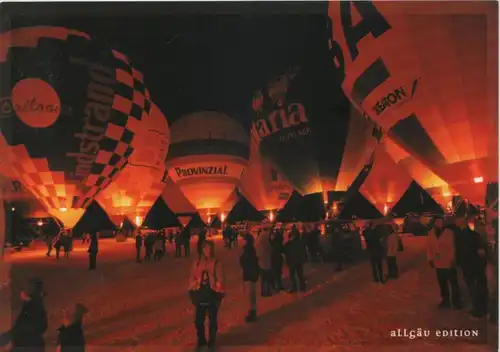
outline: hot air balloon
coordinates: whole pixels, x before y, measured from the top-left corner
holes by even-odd
[[[8,32],[0,36],[0,66],[2,97],[0,127],[0,137],[4,138],[15,158],[12,167],[16,176],[47,208],[52,215],[58,218],[68,227],[73,226],[96,195],[118,176],[133,150],[131,143],[144,115],[149,112],[150,104],[141,73],[132,67],[128,58],[122,54],[101,45],[87,34],[66,28],[54,27],[25,27]]]
[[[417,159],[413,157],[395,143],[388,138],[383,141],[387,153],[396,164],[404,168],[409,174],[422,188],[426,190],[433,199],[444,209],[452,209],[452,198],[457,195],[457,192],[447,183],[433,172]]]
[[[416,2],[332,1],[328,7],[331,27],[329,44],[333,66],[341,78],[344,92],[357,107],[382,127],[396,143],[428,167],[463,196],[475,203],[484,204],[487,182],[498,182],[498,111],[497,107],[498,51],[498,6],[495,2],[477,1]]]
[[[222,206],[236,187],[240,185],[241,175],[248,162],[248,136],[243,129],[236,121],[225,115],[217,112],[207,111],[187,115],[174,122],[171,127],[171,142],[169,154],[167,158],[168,175],[180,188],[189,201],[195,206],[204,220],[207,214],[220,212]]]
[[[243,173],[241,181],[241,191],[247,200],[259,211],[265,211],[278,210],[282,208],[288,200],[293,192],[293,189],[286,180],[283,175],[281,175],[272,168],[271,162],[261,157],[256,144],[252,143],[250,146],[250,153],[249,162]]]
[[[156,105],[152,102],[150,113],[143,118],[132,143],[134,150],[130,156],[128,163],[115,181],[99,194],[97,200],[113,221],[117,226],[127,217],[132,222],[137,216],[143,219],[164,189],[167,171],[165,165],[170,139],[170,132],[166,118]]]
[[[378,142],[379,134],[374,124],[367,120],[345,99],[338,98],[339,92],[335,92],[333,80],[327,80],[314,69],[312,64],[308,68],[294,68],[276,78],[266,87],[256,94],[262,103],[253,105],[257,109],[251,132],[252,140],[258,147],[261,157],[270,161],[275,169],[285,176],[290,185],[303,195],[329,191],[346,191],[350,186],[368,161]]]
[[[386,215],[390,213],[390,209],[398,202],[410,185],[413,180],[406,170],[403,165],[398,165],[387,153],[384,142],[375,150],[374,163],[367,177],[359,189],[360,193],[378,209],[382,214]]]

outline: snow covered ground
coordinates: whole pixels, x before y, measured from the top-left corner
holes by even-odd
[[[219,313],[219,351],[357,351],[362,349],[372,351],[470,351],[491,351],[496,342],[496,327],[488,324],[485,319],[472,320],[463,312],[437,310],[439,296],[435,273],[425,263],[424,250],[425,238],[407,238],[399,260],[401,279],[381,285],[372,282],[369,263],[365,262],[349,266],[343,272],[335,272],[332,263],[315,263],[306,265],[305,273],[310,290],[303,294],[282,293],[266,299],[259,298],[259,320],[251,325],[243,322],[247,308],[238,261],[239,250],[222,248],[221,240],[217,240],[217,254],[224,265],[228,292]],[[111,239],[100,242],[97,271],[87,271],[87,253],[79,243],[69,259],[46,258],[43,248],[14,254],[8,258],[12,274],[11,289],[14,293],[11,298],[8,290],[1,290],[2,328],[6,327],[10,304],[14,317],[20,307],[18,292],[30,277],[40,277],[45,281],[47,294],[46,305],[50,316],[46,342],[54,343],[63,308],[71,309],[78,301],[90,309],[84,324],[89,351],[179,351],[192,350],[195,342],[193,311],[186,290],[191,259],[173,259],[171,246],[167,255],[161,262],[135,264],[135,249],[133,243],[117,243]],[[461,329],[463,335],[476,330],[478,337],[436,337],[437,329]],[[412,339],[402,336],[419,328],[429,332],[429,337]]]

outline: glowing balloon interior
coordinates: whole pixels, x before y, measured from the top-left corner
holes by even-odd
[[[167,173],[165,163],[170,142],[170,132],[167,120],[156,105],[152,103],[150,113],[143,118],[132,144],[134,150],[130,156],[129,161],[119,176],[96,198],[113,222],[118,225],[126,217],[133,222],[137,215],[144,218],[164,188]]]
[[[438,175],[463,196],[478,204],[485,204],[486,183],[498,181],[498,110],[497,106],[498,88],[498,16],[496,3],[479,1],[467,2],[458,1],[436,2],[332,1],[329,6],[330,28],[331,39],[329,45],[333,65],[341,78],[344,91],[351,101],[368,116],[382,126],[396,143]]]
[[[289,184],[282,175],[273,170],[271,163],[260,156],[257,145],[251,142],[250,149],[250,154],[249,163],[242,176],[241,183],[241,190],[247,200],[249,200],[255,207],[258,211],[269,210],[278,210],[282,208],[288,200],[293,192],[293,188]]]
[[[9,92],[9,96],[2,98],[1,126],[0,138],[5,140],[13,157],[10,167],[13,176],[19,179],[48,209],[50,213],[62,220],[68,228],[75,224],[96,195],[113,181],[125,166],[133,148],[131,144],[143,118],[149,111],[150,105],[142,74],[131,66],[128,58],[120,53],[102,46],[85,33],[58,27],[26,27],[2,34],[0,38],[0,74],[11,78],[1,81],[2,92]]]
[[[375,160],[373,165],[369,174],[360,188],[361,194],[377,208],[382,214],[387,215],[395,204],[398,202],[410,185],[412,181],[411,177],[403,166],[396,163],[387,153],[385,147],[385,142],[377,148],[375,155]]]

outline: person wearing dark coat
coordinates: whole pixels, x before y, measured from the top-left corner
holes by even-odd
[[[231,248],[231,229],[229,225],[227,223],[226,226],[224,229],[222,234],[224,243],[224,247],[229,248]]]
[[[63,242],[62,235],[62,230],[53,240],[53,247],[55,248],[56,254],[56,259],[59,260],[61,245],[62,247],[62,240]]]
[[[273,289],[279,292],[285,289],[282,282],[282,274],[284,261],[283,257],[284,249],[283,242],[283,238],[279,230],[276,230],[271,233],[270,237],[271,247],[271,263],[273,278]]]
[[[90,243],[88,248],[89,258],[89,270],[95,270],[96,268],[96,263],[98,251],[98,233],[94,231],[94,232],[91,233],[91,238]]]
[[[336,271],[342,271],[345,260],[345,243],[343,239],[343,235],[339,227],[334,227],[331,239],[332,252],[333,258],[336,263]]]
[[[289,269],[289,274],[291,282],[291,290],[288,292],[292,293],[297,292],[297,289],[301,291],[306,291],[306,282],[304,276],[303,269],[303,265],[306,258],[306,250],[305,246],[295,225],[293,225],[292,229],[289,235],[289,241],[285,244],[284,249],[286,263]]]
[[[72,318],[70,319],[68,312],[64,311],[63,321],[61,326],[58,330],[58,334],[57,345],[59,348],[58,352],[85,352],[85,339],[82,325],[84,316],[87,312],[87,310],[82,304],[77,304]]]
[[[180,236],[181,238],[181,243],[184,248],[184,256],[186,257],[190,257],[190,248],[191,250],[190,243],[191,236],[190,232],[190,228],[186,226],[182,231]]]
[[[486,272],[488,245],[483,239],[479,233],[469,228],[465,218],[458,218],[456,223],[457,227],[456,236],[457,265],[461,268],[466,285],[469,291],[472,302],[472,308],[469,314],[474,318],[479,318],[485,316],[489,310],[487,306],[489,297],[487,283]]]
[[[376,226],[371,222],[368,227],[364,232],[363,235],[365,238],[366,246],[370,257],[370,261],[372,269],[373,281],[376,282],[384,283],[383,262],[384,253],[383,236],[383,225],[378,225]]]
[[[177,230],[174,237],[175,245],[175,256],[176,258],[181,256],[181,250],[182,242],[181,231]]]
[[[166,248],[167,239],[167,235],[164,228],[160,232],[160,240],[162,245],[162,249],[163,255],[165,255],[167,251]]]
[[[50,234],[48,232],[45,236],[45,242],[47,246],[47,251],[46,255],[50,257],[53,247],[53,241],[54,237]]]
[[[148,233],[145,238],[144,240],[145,252],[145,261],[150,261],[153,254],[153,246],[154,248],[155,237],[152,233]]]
[[[141,263],[141,258],[140,260],[141,253],[141,249],[143,245],[144,240],[142,234],[139,230],[135,238],[136,256],[136,261],[137,263]]]
[[[29,283],[29,287],[27,291],[21,291],[21,299],[23,302],[21,310],[12,328],[6,333],[2,334],[0,346],[8,344],[8,350],[15,352],[21,352],[25,351],[34,352],[41,352],[45,351],[45,342],[43,336],[47,329],[48,325],[47,315],[43,299],[44,294],[43,289],[43,282],[39,279],[31,279]]]
[[[197,252],[198,256],[201,256],[201,254],[203,246],[204,241],[206,241],[207,233],[207,228],[205,227],[199,232],[198,237],[197,248]]]
[[[254,244],[254,239],[252,235],[248,233],[244,238],[245,244],[239,260],[240,267],[242,268],[244,285],[248,295],[250,305],[248,314],[245,319],[246,322],[252,322],[256,320],[257,314],[257,282],[259,278],[259,271],[260,271],[257,254]]]

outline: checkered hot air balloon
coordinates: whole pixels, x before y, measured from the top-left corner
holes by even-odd
[[[166,117],[153,102],[151,111],[143,120],[132,143],[134,150],[130,156],[129,162],[114,182],[97,196],[97,200],[108,214],[113,222],[118,226],[124,219],[124,217],[137,224],[144,218],[162,192],[165,186],[167,172],[165,164],[170,142],[170,132]]]
[[[498,3],[486,1],[437,1],[433,2],[405,1],[394,2],[378,1],[331,1],[329,6],[330,34],[329,44],[333,65],[339,74],[344,92],[355,105],[383,127],[390,138],[412,156],[416,158],[463,196],[473,203],[485,205],[487,183],[498,181]]]
[[[124,167],[133,150],[132,142],[144,116],[148,114],[151,106],[141,73],[133,68],[125,55],[105,47],[85,33],[61,27],[27,27],[10,31],[0,36],[0,67],[2,99],[1,103],[0,138],[5,141],[9,153],[14,154],[10,167],[12,172],[48,209],[51,214],[64,222],[65,226],[71,227],[75,224],[96,195],[112,182]]]

